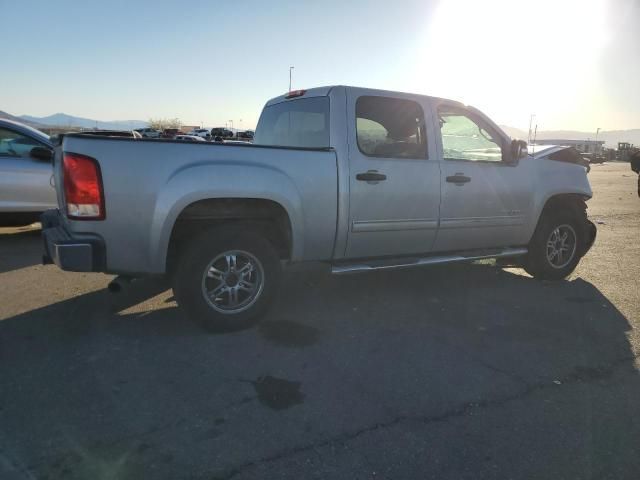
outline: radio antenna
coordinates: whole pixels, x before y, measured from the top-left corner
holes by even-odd
[[[528,134],[528,139],[527,143],[529,144],[531,143],[532,125],[533,120],[536,115],[535,114],[531,114],[530,117],[529,129]]]

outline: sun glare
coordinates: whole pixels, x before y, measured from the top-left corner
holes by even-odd
[[[582,100],[588,93],[591,102],[598,103],[597,82],[597,69],[599,56],[606,40],[605,1],[551,0],[505,1],[445,0],[440,3],[431,22],[426,26],[424,36],[420,44],[422,64],[413,77],[412,90],[434,95],[455,98],[482,108],[490,105],[493,114],[503,118],[523,117],[521,124],[528,118],[528,112],[536,112],[541,115],[559,110],[557,106],[563,105],[564,115],[575,114],[583,107]]]

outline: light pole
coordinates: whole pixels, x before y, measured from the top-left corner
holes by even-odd
[[[291,92],[292,86],[292,71],[295,67],[294,66],[290,66],[289,69],[289,90],[287,91]]]
[[[530,120],[528,136],[528,144],[532,143],[531,142],[532,126],[533,119],[537,116],[535,114],[531,114],[530,116]]]
[[[595,139],[594,154],[594,159],[597,159],[598,153],[598,145],[597,140],[598,142],[598,136],[600,128],[601,127],[598,127],[596,133]]]

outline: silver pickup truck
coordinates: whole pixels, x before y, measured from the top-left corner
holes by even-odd
[[[56,151],[54,166],[60,208],[43,215],[44,259],[66,270],[106,272],[131,277],[159,274],[171,275],[176,300],[193,317],[212,329],[239,329],[259,319],[276,293],[283,262],[327,261],[335,274],[493,258],[525,268],[534,277],[557,280],[568,275],[595,241],[595,226],[587,220],[585,203],[592,195],[582,157],[572,149],[545,146],[543,151],[527,151],[526,143],[511,139],[492,121],[476,109],[451,100],[411,94],[340,86],[294,91],[266,102],[252,144],[198,143],[67,134]]]

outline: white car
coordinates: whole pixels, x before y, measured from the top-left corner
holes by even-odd
[[[184,134],[180,134],[175,136],[174,140],[186,141],[195,142],[203,142],[206,140],[205,139],[199,136],[189,134],[185,135]]]
[[[197,136],[206,139],[210,139],[211,135],[210,131],[208,129],[204,129],[200,128],[202,129],[197,129],[191,130],[188,134],[188,135]]]
[[[137,132],[145,138],[159,138],[161,134],[161,132],[155,129],[151,128],[142,128],[134,130]]]

